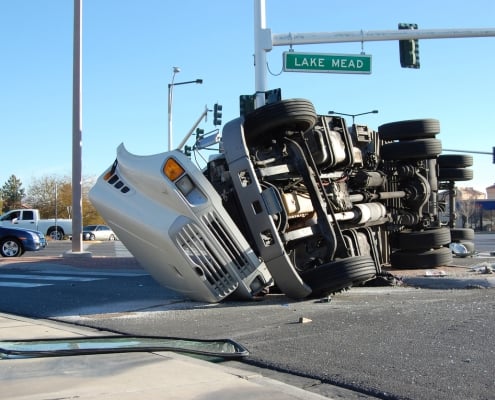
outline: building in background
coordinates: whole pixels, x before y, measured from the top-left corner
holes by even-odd
[[[486,188],[487,195],[487,199],[490,200],[495,200],[495,184]]]

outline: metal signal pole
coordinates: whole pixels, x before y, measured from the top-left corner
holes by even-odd
[[[72,149],[72,208],[73,212],[72,219],[72,253],[82,253],[83,249],[82,242],[82,126],[81,122],[82,108],[81,100],[82,88],[81,60],[82,56],[82,0],[74,0],[74,27],[73,62],[73,100]]]

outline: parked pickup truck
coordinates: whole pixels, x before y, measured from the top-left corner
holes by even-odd
[[[16,210],[11,210],[0,216],[0,226],[9,227],[19,227],[39,231],[54,240],[60,240],[64,238],[64,236],[68,236],[72,235],[72,220],[68,219],[41,219],[40,217],[39,210],[35,209],[18,209]]]

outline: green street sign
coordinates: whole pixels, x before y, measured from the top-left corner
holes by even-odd
[[[288,51],[283,53],[283,62],[284,60],[283,70],[289,72],[313,72],[332,73],[371,74],[371,55],[332,54],[304,53]]]

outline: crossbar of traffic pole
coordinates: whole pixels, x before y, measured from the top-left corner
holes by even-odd
[[[482,154],[491,155],[494,153],[490,152],[473,151],[465,150],[458,150],[446,149],[442,149],[442,151],[447,151],[454,152],[465,153]]]
[[[355,42],[376,41],[407,40],[414,39],[434,39],[457,38],[482,37],[495,37],[495,28],[467,28],[463,29],[418,29],[396,30],[358,31],[324,32],[294,33],[271,34],[272,46],[284,46],[308,44],[333,43]]]

